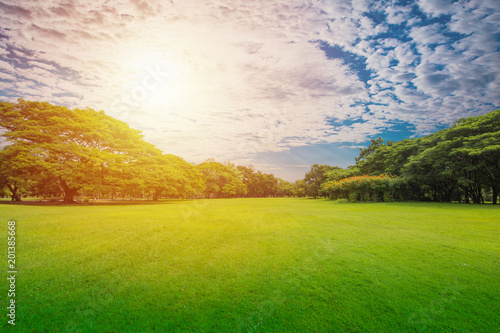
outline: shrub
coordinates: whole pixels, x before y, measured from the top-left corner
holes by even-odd
[[[365,175],[346,178],[336,181],[329,181],[322,184],[322,192],[328,195],[332,199],[348,199],[352,201],[391,201],[395,199],[401,182],[398,177],[385,174],[378,176],[371,176]]]

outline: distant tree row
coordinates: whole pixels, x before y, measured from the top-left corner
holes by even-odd
[[[496,110],[488,114],[459,120],[451,127],[421,138],[407,139],[397,142],[385,142],[380,138],[372,140],[368,148],[362,149],[355,165],[346,169],[315,165],[306,176],[305,180],[314,196],[323,195],[333,198],[349,198],[353,200],[381,200],[383,192],[386,200],[402,200],[477,203],[483,203],[487,200],[496,205],[500,192],[500,110]],[[360,195],[360,188],[368,189],[366,193],[378,193],[378,195]],[[317,183],[322,179],[326,179],[318,189]],[[312,177],[319,169],[322,175]],[[385,176],[380,178],[358,176]]]
[[[500,192],[500,109],[485,115],[458,120],[453,126],[424,137],[394,142],[374,138],[366,149],[361,149],[355,165],[345,169],[334,166],[314,164],[302,180],[291,183],[254,169],[250,166],[240,166],[208,160],[195,166],[177,156],[163,153],[153,145],[143,140],[143,135],[125,123],[108,116],[103,112],[90,109],[71,109],[42,102],[32,102],[19,99],[17,103],[0,102],[0,135],[6,139],[0,152],[0,197],[8,193],[16,202],[27,196],[52,198],[60,196],[65,203],[73,202],[76,196],[88,200],[107,198],[145,198],[153,200],[164,198],[216,198],[298,196],[342,198],[353,200],[382,200],[451,201],[480,203],[491,201],[496,205]]]
[[[88,200],[104,198],[148,198],[155,200],[162,198],[212,198],[285,196],[293,195],[290,190],[292,184],[248,167],[223,164],[210,160],[195,166],[174,155],[164,154],[157,148],[143,140],[143,135],[137,130],[131,128],[125,123],[89,108],[72,110],[47,103],[26,101],[21,99],[16,103],[0,102],[0,121],[1,135],[7,139],[5,145],[0,152],[0,194],[8,191],[13,200],[21,202],[22,196],[53,197],[62,197],[64,202],[69,203],[74,201],[76,194]]]

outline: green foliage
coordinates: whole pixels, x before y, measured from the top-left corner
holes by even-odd
[[[277,196],[280,197],[291,197],[295,196],[294,193],[294,184],[292,183],[279,178],[277,178]]]
[[[306,196],[307,186],[306,181],[303,179],[299,179],[301,180],[297,180],[294,184],[294,195],[298,197],[304,197]]]
[[[196,166],[203,176],[206,186],[204,193],[206,198],[226,198],[243,196],[247,194],[248,190],[243,181],[243,176],[240,171],[231,165],[224,165],[213,160],[209,160]]]
[[[142,139],[142,134],[124,123],[92,109],[70,109],[45,103],[27,101],[20,99],[16,104],[1,102],[0,107],[0,127],[4,128],[3,136],[7,139],[9,145],[0,152],[0,187],[8,187],[11,191],[14,200],[21,201],[21,192],[39,195],[64,195],[64,202],[71,202],[78,191],[86,200],[120,196],[128,198],[142,197],[157,200],[163,197],[172,198],[219,197],[223,198],[248,196],[261,197],[284,195],[293,195],[293,189],[290,183],[253,169],[228,163],[224,165],[213,160],[195,166],[188,163],[178,156],[163,154],[156,148]]]
[[[0,188],[8,188],[13,200],[20,201],[23,195],[64,196],[64,202],[72,202],[76,194],[97,199],[101,197],[139,197],[152,199],[205,197],[210,198],[292,196],[310,196],[315,198],[322,195],[355,199],[372,200],[376,197],[394,200],[418,200],[455,201],[481,203],[487,198],[496,204],[500,193],[500,110],[496,110],[487,115],[458,120],[452,127],[422,138],[385,143],[381,138],[373,139],[368,147],[361,150],[355,166],[348,169],[314,164],[304,179],[293,184],[249,167],[218,163],[212,160],[193,166],[177,156],[165,154],[144,140],[140,131],[131,128],[125,123],[109,117],[102,111],[96,111],[88,108],[71,110],[65,107],[19,99],[17,103],[0,102],[0,127],[8,145],[0,151]],[[398,176],[397,191],[393,185],[388,192],[375,192],[361,196],[353,191],[343,195],[322,184],[331,184],[359,175],[381,176],[385,174]]]
[[[379,137],[378,139],[372,139],[370,145],[365,149],[360,149],[360,154],[358,158],[355,158],[356,162],[356,166],[359,170],[361,174],[376,175],[380,169],[385,169],[386,156],[388,152],[387,146],[388,147],[392,145],[392,141],[385,144],[383,139]]]
[[[144,177],[149,179],[147,188],[153,193],[153,199],[158,200],[164,195],[171,198],[182,198],[199,197],[205,189],[205,182],[203,176],[198,169],[181,158],[177,156],[169,154],[164,154],[159,156],[155,156],[152,160],[144,162],[140,169],[144,172]]]
[[[0,151],[0,187],[6,187],[10,190],[13,201],[21,201],[21,190],[30,187],[30,185],[36,181],[37,177],[46,171],[45,167],[40,163],[34,152],[34,150],[28,149],[28,144],[13,145],[5,147]]]
[[[238,166],[237,170],[241,172],[243,181],[247,188],[248,192],[246,197],[266,197],[283,196],[287,193],[286,184],[282,179],[281,181],[281,189],[279,186],[279,181],[274,175],[262,173],[261,171],[256,171],[252,166],[248,167],[242,166]]]
[[[451,127],[419,139],[407,139],[396,143],[390,142],[385,145],[382,139],[374,140],[367,149],[361,151],[360,157],[356,159],[356,166],[362,174],[373,175],[391,174],[401,177],[401,186],[406,190],[401,192],[400,199],[413,200],[455,201],[482,203],[486,194],[490,192],[492,201],[495,205],[500,191],[500,110],[495,110],[488,114],[459,120]]]
[[[322,186],[322,192],[327,194],[332,199],[348,199],[352,201],[392,201],[395,197],[395,192],[400,186],[400,179],[395,176],[386,175],[376,176],[370,176],[364,175],[362,176],[356,176],[345,178],[338,180],[333,180],[325,182]]]
[[[338,167],[334,167],[326,165],[322,165],[314,164],[309,172],[307,172],[304,179],[306,184],[305,194],[314,198],[320,196],[321,186],[327,179],[328,175],[327,173],[332,170],[339,169]]]
[[[116,187],[121,186],[138,186],[137,179],[128,176],[137,161],[141,159],[159,155],[160,151],[150,144],[142,140],[142,136],[139,131],[131,128],[125,123],[112,118],[100,112],[89,109],[71,109],[40,102],[31,102],[20,99],[16,104],[0,102],[0,126],[6,131],[1,135],[8,139],[11,149],[22,152],[23,156],[33,155],[34,159],[30,160],[30,164],[49,174],[51,179],[56,180],[65,196],[64,202],[72,202],[75,194],[84,187],[90,188],[100,186]],[[2,173],[2,178],[12,186],[14,170],[20,168],[19,159],[8,161],[11,172]]]
[[[336,181],[354,176],[360,175],[360,172],[358,168],[354,167],[355,168],[342,169],[344,168],[335,168],[330,170],[326,172],[326,177],[327,177],[326,181]]]

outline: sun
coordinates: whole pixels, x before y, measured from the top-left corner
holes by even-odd
[[[197,44],[191,41],[186,45],[168,45],[164,44],[142,47],[145,43],[136,43],[134,48],[129,48],[126,52],[120,53],[119,59],[112,59],[119,69],[112,72],[113,76],[107,78],[114,87],[122,87],[119,95],[128,109],[139,112],[161,116],[161,121],[172,121],[175,117],[180,118],[198,119],[210,115],[211,110],[222,110],[227,109],[228,102],[236,95],[232,92],[236,91],[234,85],[240,78],[234,70],[235,66],[231,66],[231,56],[203,42]]]
[[[127,72],[122,83],[125,94],[129,96],[132,104],[139,105],[149,110],[159,110],[168,111],[168,108],[180,107],[186,105],[189,100],[189,92],[192,88],[191,71],[187,64],[171,54],[144,50],[130,55],[124,62],[125,71]]]

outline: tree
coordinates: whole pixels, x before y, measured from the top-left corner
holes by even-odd
[[[396,143],[390,142],[384,143],[381,138],[372,141],[369,147],[361,150],[360,156],[356,160],[356,166],[363,175],[376,175],[389,174],[401,177],[399,185],[405,187],[405,191],[398,191],[406,199],[445,201],[457,200],[467,202],[484,203],[484,193],[491,189],[493,205],[497,203],[500,190],[500,110],[495,110],[488,114],[459,120],[449,128],[421,138],[404,140]]]
[[[256,171],[252,166],[248,167],[242,166],[237,166],[237,170],[241,173],[243,182],[246,186],[248,191],[247,196],[250,197],[263,197],[276,196],[278,193],[278,180],[275,176],[271,174],[267,174],[260,171]]]
[[[11,193],[12,200],[18,202],[22,201],[21,191],[29,189],[30,183],[34,182],[37,175],[43,171],[43,168],[38,161],[35,151],[31,150],[24,144],[8,146],[4,148],[0,151],[0,187],[7,187]]]
[[[224,165],[213,160],[208,160],[196,166],[203,176],[206,184],[206,188],[204,192],[206,197],[210,198],[215,197],[240,197],[247,194],[247,188],[243,181],[243,175],[232,165]]]
[[[277,196],[282,197],[290,197],[294,196],[294,184],[291,183],[280,178],[277,178]]]
[[[415,155],[410,157],[401,171],[408,183],[418,183],[421,189],[424,185],[429,189],[428,193],[433,201],[441,201],[450,202],[452,199],[452,195],[457,187],[457,174],[454,167],[452,167],[452,162],[449,158],[449,154],[454,144],[443,140],[442,131],[426,137],[419,140],[422,150]],[[419,200],[423,199],[420,195]]]
[[[336,167],[326,172],[327,181],[336,181],[358,175],[360,175],[360,171],[357,167],[353,167],[345,169],[338,167]]]
[[[64,203],[73,202],[74,195],[83,187],[105,182],[104,173],[113,174],[107,181],[113,181],[117,185],[124,180],[127,170],[141,157],[158,155],[162,153],[152,145],[143,141],[140,131],[131,128],[125,123],[112,118],[106,115],[102,111],[98,112],[89,108],[71,110],[65,107],[52,105],[44,102],[32,102],[19,99],[17,104],[0,102],[0,126],[6,131],[2,134],[10,144],[25,155],[33,155],[37,160],[31,162],[47,172],[56,180],[64,195]],[[17,161],[9,161],[12,169]]]
[[[205,189],[205,183],[202,175],[198,169],[181,158],[177,156],[168,154],[158,156],[154,156],[152,161],[146,162],[143,170],[146,170],[144,177],[147,177],[149,186],[153,191],[153,200],[158,200],[165,192],[168,196],[175,197],[179,197],[184,198],[194,196],[199,196]]]
[[[307,186],[305,179],[298,179],[293,185],[293,195],[297,197],[304,197],[306,196],[306,192]]]
[[[372,139],[370,145],[364,149],[360,148],[360,153],[359,157],[355,158],[356,165],[360,170],[362,174],[376,174],[379,169],[383,168],[383,166],[378,164],[383,160],[383,156],[380,156],[385,146],[384,141],[380,136],[376,139]]]
[[[363,175],[361,176],[354,176],[337,180],[332,180],[325,182],[322,186],[322,191],[328,194],[333,199],[345,198],[354,201],[366,201],[370,200],[377,201],[383,201],[386,199],[393,199],[395,190],[398,186],[399,180],[397,177],[388,175],[372,176]]]
[[[468,179],[473,188],[469,187],[468,191],[472,192],[473,200],[477,203],[478,182],[485,187],[490,187],[492,191],[492,203],[496,205],[498,196],[500,193],[500,109],[496,110],[483,116],[475,117],[471,117],[457,121],[450,129],[445,132],[444,139],[448,142],[453,142],[455,143],[450,152],[449,156],[450,160],[461,163],[457,166],[456,170],[461,174],[462,178]],[[474,192],[476,192],[476,198],[474,199]],[[478,193],[481,194],[480,188]]]
[[[327,172],[331,170],[338,169],[340,167],[334,167],[326,165],[322,165],[314,164],[309,172],[307,172],[305,176],[306,188],[306,195],[311,196],[314,198],[318,197],[320,194],[321,185],[327,180]]]

